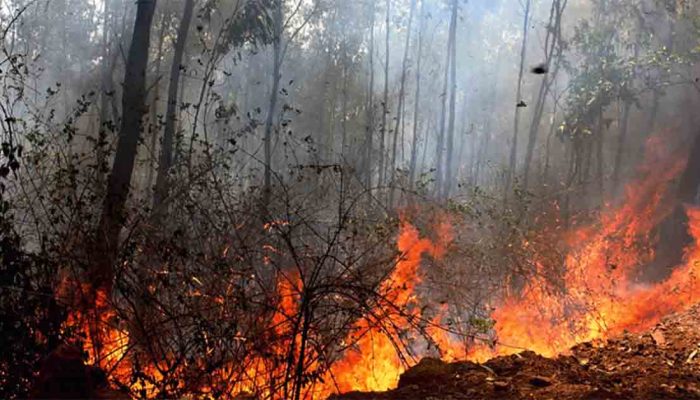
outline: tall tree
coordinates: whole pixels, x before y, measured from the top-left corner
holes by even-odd
[[[411,191],[414,185],[418,152],[419,126],[420,105],[421,87],[421,75],[422,59],[424,35],[424,29],[425,7],[426,0],[421,0],[421,7],[419,19],[418,44],[416,67],[416,81],[413,116],[413,134],[411,150],[411,155],[409,169],[409,187]]]
[[[624,98],[622,101],[622,112],[620,118],[618,140],[614,161],[612,180],[615,189],[619,189],[620,178],[627,136],[632,105],[632,101],[628,98]]]
[[[342,83],[341,94],[342,98],[341,103],[341,135],[340,158],[343,163],[346,163],[347,143],[348,102],[349,98],[348,90],[350,75],[350,65],[351,61],[348,49],[349,45],[348,41],[349,41],[346,25],[343,23],[341,48],[342,58],[341,66]]]
[[[154,188],[154,178],[156,170],[158,167],[156,154],[160,129],[161,120],[159,114],[159,106],[161,83],[161,69],[164,50],[165,34],[168,24],[169,16],[165,13],[162,17],[158,37],[158,42],[154,69],[153,88],[149,109],[149,130],[150,140],[148,149],[150,153],[148,173],[146,180],[147,187],[150,189]]]
[[[445,181],[442,196],[444,200],[449,197],[451,185],[452,185],[454,168],[453,163],[455,127],[456,109],[456,93],[457,89],[456,72],[456,35],[458,16],[458,0],[453,0],[452,9],[452,14],[450,26],[450,38],[449,40],[452,44],[450,51],[450,89],[449,112],[449,118],[447,132],[446,161],[445,166]]]
[[[168,176],[173,160],[173,149],[178,107],[178,93],[182,68],[182,62],[193,13],[195,2],[194,0],[186,0],[183,14],[178,31],[170,73],[166,113],[165,118],[165,126],[164,130],[153,201],[153,209],[157,212],[163,201],[167,197],[168,191]]]
[[[375,82],[374,59],[375,48],[374,50],[375,37],[374,33],[375,29],[375,18],[376,13],[375,6],[374,0],[371,4],[370,19],[370,34],[368,56],[369,60],[369,80],[367,92],[366,119],[366,129],[365,150],[366,154],[365,177],[366,188],[370,189],[372,185],[372,154],[374,130],[374,90]]]
[[[561,22],[568,0],[553,0],[551,5],[550,14],[545,36],[545,56],[544,69],[545,73],[542,79],[534,107],[533,115],[530,126],[523,170],[523,185],[526,189],[528,185],[531,165],[537,140],[537,136],[540,126],[543,114],[547,96],[553,83],[557,78],[563,56],[564,47],[562,41]]]
[[[447,133],[448,103],[448,92],[450,89],[450,73],[452,64],[452,49],[454,45],[453,28],[456,24],[455,6],[453,1],[452,6],[452,11],[447,42],[446,59],[444,68],[443,87],[441,94],[441,105],[440,124],[436,148],[436,168],[435,193],[437,197],[441,197],[443,188],[445,168],[443,164],[445,149],[445,142]]]
[[[526,0],[523,28],[523,35],[520,56],[520,61],[518,79],[516,94],[516,104],[514,116],[514,126],[509,159],[509,165],[506,174],[504,193],[504,199],[508,199],[511,190],[513,177],[514,177],[517,159],[520,112],[522,105],[522,84],[527,48],[528,30],[530,15],[531,0]]]
[[[281,78],[280,73],[282,54],[283,14],[283,0],[274,0],[273,21],[273,55],[272,78],[272,86],[269,99],[268,110],[264,131],[264,161],[265,165],[263,201],[264,208],[267,208],[270,200],[272,179],[272,133],[275,111],[277,107],[279,87]]]
[[[412,26],[416,5],[416,0],[412,0],[407,27],[404,55],[403,57],[397,111],[397,115],[394,127],[392,149],[391,170],[391,180],[392,188],[390,191],[389,206],[393,206],[394,194],[393,186],[395,185],[397,148],[399,137],[398,135],[403,113],[405,93],[405,87],[407,75],[408,64]]]
[[[391,0],[386,0],[385,29],[386,29],[385,36],[384,85],[382,112],[383,112],[380,139],[378,167],[379,165],[379,180],[378,185],[380,186],[385,183],[385,175],[386,171],[385,160],[385,151],[387,127],[387,122],[389,111],[389,75],[390,53],[390,35],[391,31],[390,27],[391,5]]]
[[[272,140],[274,124],[278,106],[281,78],[281,69],[290,43],[300,34],[319,8],[319,2],[313,2],[311,10],[300,18],[297,18],[306,0],[298,0],[295,5],[291,7],[292,11],[286,17],[284,13],[284,0],[271,0],[272,18],[269,22],[272,26],[272,39],[266,42],[271,42],[273,46],[273,54],[271,88],[266,119],[264,127],[264,180],[262,204],[262,208],[266,212],[270,201],[272,189],[272,175],[273,167]],[[265,20],[264,15],[259,15],[256,19]],[[293,25],[294,20],[299,20],[299,24]],[[286,29],[290,29],[289,33],[285,34]]]
[[[122,104],[123,114],[120,127],[117,148],[112,169],[108,181],[106,195],[95,241],[95,251],[91,276],[92,283],[98,287],[111,288],[112,273],[118,250],[119,233],[125,219],[125,205],[129,194],[135,159],[142,128],[142,119],[146,112],[146,73],[148,62],[151,26],[157,0],[140,0],[138,4],[132,39],[127,59]]]
[[[113,91],[113,82],[112,77],[116,63],[116,60],[110,45],[113,28],[113,12],[112,8],[113,4],[112,0],[104,0],[104,6],[102,40],[100,97],[99,120],[100,126],[98,132],[97,150],[96,155],[98,168],[97,173],[97,183],[101,188],[104,184],[104,179],[106,167],[106,152],[104,148],[107,141],[107,132],[109,127],[116,116],[110,115],[109,98]]]

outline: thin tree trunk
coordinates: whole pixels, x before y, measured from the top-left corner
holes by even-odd
[[[542,174],[542,185],[547,184],[550,167],[550,163],[551,155],[550,157],[551,149],[551,141],[556,131],[556,120],[553,118],[556,118],[558,108],[558,104],[555,100],[553,107],[552,113],[553,117],[549,132],[547,137],[545,151],[544,170]],[[556,93],[556,86],[555,89]]]
[[[564,195],[563,204],[561,208],[564,227],[568,227],[570,224],[571,208],[570,202],[571,194],[571,188],[576,178],[579,147],[577,143],[579,139],[575,137],[571,141],[567,147],[565,159],[569,161],[564,187]]]
[[[467,125],[467,118],[463,118],[464,120],[461,127],[463,133],[459,142],[459,149],[457,153],[457,160],[465,160],[464,159],[464,153],[469,136],[473,133]],[[458,161],[455,166],[456,172],[454,176],[457,181],[464,180],[466,174],[467,177],[471,175],[472,167],[471,162],[467,163],[461,163]],[[475,147],[473,141],[469,141],[470,143],[470,151],[473,155],[474,147]],[[465,109],[466,107],[466,101],[465,103]]]
[[[620,122],[620,128],[616,152],[614,162],[612,181],[614,191],[619,190],[620,176],[625,155],[624,153],[626,145],[629,124],[629,120],[631,112],[632,102],[630,98],[626,95],[623,101],[623,105],[622,114]],[[625,92],[631,87],[636,76],[636,71],[634,71],[631,80],[627,82],[623,88],[623,92]],[[638,59],[640,48],[639,44],[634,44],[634,59]]]
[[[604,201],[604,154],[603,147],[604,137],[603,135],[605,128],[604,111],[602,105],[599,110],[598,129],[598,134],[596,138],[596,161],[597,165],[596,172],[596,178],[600,197],[601,205]]]
[[[649,114],[649,119],[646,126],[647,128],[646,135],[649,136],[653,134],[656,130],[656,126],[660,105],[661,99],[665,94],[661,88],[655,88],[653,92],[652,108]],[[672,53],[674,49],[674,40],[675,24],[671,18],[670,28],[669,31],[670,32],[669,36],[666,40],[666,47],[668,52]]]
[[[419,128],[421,85],[421,75],[424,29],[425,7],[426,0],[421,0],[421,7],[419,19],[418,46],[418,50],[416,66],[416,86],[414,103],[413,124],[413,134],[411,152],[411,157],[409,169],[409,190],[413,191],[415,179],[418,150]]]
[[[319,103],[317,111],[318,115],[318,124],[317,135],[313,139],[319,147],[317,152],[313,156],[313,163],[318,164],[322,164],[325,157],[326,149],[325,150],[327,139],[326,139],[327,102],[329,87],[329,72],[332,56],[330,51],[324,51],[325,58],[323,70],[322,83],[320,91],[317,95],[319,100]]]
[[[374,84],[375,80],[374,63],[374,44],[375,40],[374,36],[375,20],[375,3],[372,2],[370,29],[369,58],[369,74],[370,72],[368,91],[367,89],[366,124],[366,137],[365,144],[366,148],[365,183],[368,190],[370,190],[372,186],[372,155],[374,128]]]
[[[467,113],[467,104],[465,100],[464,110],[465,108],[465,117],[463,121],[463,127],[466,136],[463,139],[464,141],[469,140],[470,144],[470,151],[469,160],[466,178],[470,185],[474,185],[474,176],[476,169],[477,155],[477,148],[479,143],[477,131],[473,123],[467,128],[468,121],[466,117]],[[460,150],[460,158],[463,157]]]
[[[554,70],[550,74],[545,74],[540,85],[537,100],[534,107],[533,117],[530,126],[523,170],[523,187],[528,188],[529,177],[534,151],[548,93],[552,84],[557,78],[560,66],[560,62],[563,55],[563,48],[561,45],[561,19],[568,0],[553,0],[545,42],[546,58],[546,70],[551,70],[553,58],[557,60]],[[557,51],[556,55],[553,53]]]
[[[335,142],[337,115],[337,102],[338,98],[337,94],[337,85],[335,81],[333,87],[330,88],[329,110],[328,127],[328,132],[326,136],[325,155],[322,159],[324,163],[332,163],[335,146]]]
[[[405,163],[406,159],[405,149],[406,147],[406,136],[405,138],[406,130],[406,114],[407,102],[405,99],[406,95],[404,93],[404,100],[401,111],[402,114],[400,130],[401,130],[400,136],[401,152],[400,164]]]
[[[180,118],[176,118],[175,122],[174,139],[174,146],[173,165],[178,165],[183,159],[183,147],[184,143],[183,130],[184,132],[182,121]],[[185,79],[180,79],[178,99],[177,100],[177,106],[184,104],[184,98],[187,80]],[[183,54],[183,59],[188,59],[186,50],[184,56]]]
[[[117,258],[119,234],[125,220],[125,204],[129,194],[135,159],[142,127],[142,119],[146,112],[146,92],[145,88],[151,25],[157,0],[141,0],[138,4],[132,40],[127,59],[122,106],[123,112],[117,148],[112,170],[109,177],[106,195],[95,242],[93,265],[90,278],[95,287],[102,287],[110,291],[114,265]]]
[[[513,178],[515,174],[517,159],[518,141],[519,131],[520,107],[516,106],[515,110],[513,135],[510,152],[509,165],[506,174],[504,193],[504,201],[507,201],[510,196]],[[527,0],[526,3],[525,13],[523,27],[523,37],[521,49],[518,81],[516,95],[516,103],[520,103],[522,100],[521,96],[522,90],[522,83],[527,47],[528,30],[531,0]]]
[[[489,147],[490,143],[490,135],[491,137],[490,128],[491,122],[489,117],[484,127],[483,137],[480,142],[479,149],[478,153],[476,157],[474,174],[473,175],[472,182],[475,187],[479,186],[480,182],[481,174],[483,169],[483,165],[488,154]]]
[[[346,163],[345,159],[347,151],[347,124],[348,102],[348,86],[349,76],[347,42],[346,44],[347,38],[345,33],[343,37],[344,42],[343,47],[343,61],[342,74],[343,78],[342,87],[342,94],[341,111],[342,115],[341,124],[341,144],[340,159],[342,163]]]
[[[399,135],[399,131],[402,121],[402,112],[404,107],[405,87],[407,73],[409,52],[410,48],[410,40],[411,36],[413,19],[416,6],[416,0],[412,0],[410,9],[406,35],[405,48],[402,64],[402,69],[400,82],[400,86],[397,110],[397,115],[394,128],[393,137],[391,167],[391,178],[390,182],[392,186],[390,190],[389,203],[389,207],[392,207],[394,202],[394,191],[396,172],[396,166],[397,148]]]
[[[592,181],[591,174],[593,163],[593,147],[595,140],[595,138],[586,137],[583,142],[582,167],[580,170],[578,184],[579,182],[579,192],[577,193],[578,205],[580,207],[585,207],[591,188]]]
[[[421,160],[421,171],[425,168],[426,164],[426,160],[428,151],[428,144],[429,140],[428,139],[434,126],[434,120],[430,118],[428,120],[427,127],[425,128],[423,148]]]
[[[620,123],[620,129],[614,163],[613,174],[612,178],[614,189],[618,191],[620,180],[620,178],[626,143],[626,139],[628,131],[630,113],[631,109],[631,102],[628,100],[624,100],[623,107]]]
[[[441,93],[441,115],[439,131],[436,146],[436,163],[435,196],[440,197],[442,193],[443,179],[444,170],[443,161],[445,142],[447,119],[447,101],[449,88],[451,60],[452,58],[452,25],[450,25],[446,53],[446,58],[443,81],[443,89]]]
[[[473,178],[475,169],[476,159],[475,155],[478,142],[478,135],[473,126],[472,126],[463,139],[463,143],[461,147],[460,154],[460,159],[465,156],[463,155],[464,147],[466,147],[466,141],[469,140],[469,159],[468,163],[464,166],[462,174],[460,174],[460,179],[469,183],[470,185],[473,184]]]
[[[443,199],[447,199],[450,194],[451,187],[453,183],[453,161],[454,145],[456,110],[456,93],[457,89],[456,74],[456,32],[457,26],[458,4],[458,0],[453,0],[452,18],[450,28],[450,41],[452,44],[451,48],[450,75],[451,87],[449,107],[449,114],[446,161],[445,166],[445,177]]]
[[[153,209],[157,211],[168,194],[168,174],[172,166],[174,137],[177,117],[178,95],[184,50],[188,35],[194,7],[194,0],[186,0],[185,7],[178,31],[178,35],[170,73],[169,87],[165,120],[165,126],[161,148],[160,161],[156,179],[156,187],[154,192]]]
[[[385,184],[385,144],[387,129],[387,120],[389,111],[388,107],[389,95],[389,74],[390,52],[390,31],[391,0],[386,0],[386,11],[385,26],[386,30],[385,43],[385,54],[384,77],[383,109],[382,124],[380,137],[379,166],[379,177],[378,186]]]
[[[115,64],[110,49],[110,42],[109,37],[111,33],[112,0],[104,0],[104,13],[103,26],[102,49],[101,77],[100,90],[100,100],[99,121],[98,138],[96,150],[97,172],[97,184],[101,191],[105,183],[106,160],[107,132],[112,123],[111,119],[117,116],[110,116],[109,103],[109,97],[113,95],[113,85],[112,76]]]
[[[283,0],[275,0],[274,21],[273,56],[273,65],[272,86],[264,134],[264,160],[265,164],[263,202],[263,208],[266,212],[269,205],[271,193],[272,179],[272,131],[274,119],[274,115],[277,107],[280,79],[281,57],[281,47],[283,24]]]
[[[160,96],[160,87],[161,89],[160,79],[165,31],[167,17],[163,17],[161,23],[161,28],[159,32],[158,49],[156,54],[155,77],[155,85],[150,107],[150,125],[149,129],[150,137],[149,149],[150,153],[149,168],[147,178],[147,186],[148,190],[156,190],[153,186],[154,173],[157,167],[156,161],[157,147],[157,143],[160,130],[160,121],[158,115],[158,103]]]
[[[323,164],[330,163],[330,158],[329,156],[332,152],[332,145],[333,125],[335,122],[333,118],[333,103],[335,100],[335,94],[331,85],[331,81],[330,77],[333,71],[334,62],[333,58],[334,52],[330,50],[323,51],[325,57],[322,80],[323,83],[320,95],[319,120],[319,136],[317,139],[319,149],[315,164]],[[332,12],[330,25],[335,25],[335,21],[337,12]],[[333,87],[336,86],[334,80]]]

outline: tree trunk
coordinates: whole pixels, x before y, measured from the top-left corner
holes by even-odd
[[[449,82],[450,80],[450,70],[452,58],[452,30],[453,18],[451,18],[447,46],[445,67],[443,80],[443,89],[441,93],[441,115],[439,132],[436,145],[436,167],[435,192],[435,197],[440,197],[442,192],[444,173],[443,160],[446,134],[447,114],[447,104],[448,92],[450,88]],[[454,5],[453,7],[453,15],[454,13]]]
[[[274,21],[273,56],[273,64],[272,85],[264,134],[264,160],[265,164],[264,179],[263,204],[263,208],[266,212],[269,205],[272,186],[272,131],[274,119],[274,115],[277,107],[279,87],[281,78],[280,74],[281,62],[281,47],[283,24],[283,0],[275,0]]]
[[[392,207],[394,202],[394,191],[396,172],[396,166],[397,148],[399,136],[399,131],[402,120],[402,112],[404,107],[405,87],[407,74],[408,62],[412,24],[416,6],[416,0],[412,0],[410,9],[406,36],[404,57],[402,63],[402,69],[400,82],[400,86],[397,110],[397,115],[394,128],[393,137],[390,182],[392,186],[390,190],[389,203],[388,202],[389,207]]]
[[[418,149],[420,105],[421,87],[421,74],[424,30],[425,6],[426,0],[422,0],[419,21],[418,44],[418,51],[416,65],[416,86],[414,103],[413,124],[413,133],[409,171],[409,190],[413,191],[416,173]]]
[[[552,59],[556,58],[556,65],[551,73],[545,74],[541,83],[534,109],[533,116],[530,127],[523,170],[523,187],[528,188],[530,170],[537,140],[537,137],[543,114],[547,95],[553,82],[557,79],[563,53],[561,30],[561,21],[567,1],[554,0],[551,7],[550,16],[545,42],[546,59],[545,64],[547,70],[551,70],[552,64]],[[556,55],[553,53],[557,51]]]
[[[452,19],[450,25],[450,38],[449,40],[452,44],[451,48],[450,75],[450,85],[451,89],[449,107],[449,118],[447,134],[447,154],[446,154],[444,191],[442,195],[442,199],[447,199],[450,194],[451,185],[453,184],[453,161],[456,111],[456,93],[457,89],[456,74],[456,32],[457,26],[458,4],[458,0],[453,0]]]
[[[112,29],[111,24],[111,11],[112,0],[104,0],[104,12],[102,46],[101,78],[100,89],[100,98],[99,121],[98,138],[96,146],[97,180],[98,191],[101,191],[105,182],[105,178],[104,174],[107,162],[105,149],[108,143],[107,138],[107,132],[108,128],[112,123],[112,118],[117,116],[110,116],[109,105],[109,98],[113,93],[113,85],[112,76],[115,64],[109,44]]]
[[[516,106],[514,118],[514,127],[508,168],[506,172],[506,175],[504,191],[504,201],[507,201],[510,196],[510,192],[512,187],[512,183],[516,168],[519,130],[520,108],[522,107]],[[522,90],[522,83],[527,47],[528,30],[531,0],[527,0],[526,4],[523,28],[523,37],[521,49],[520,62],[518,80],[516,95],[516,103],[520,103],[522,100],[521,96]]]
[[[626,143],[626,139],[628,131],[630,113],[632,104],[629,100],[625,100],[620,121],[620,129],[614,163],[613,175],[612,179],[614,190],[619,190],[620,178]]]
[[[556,119],[553,119],[550,125],[550,129],[547,138],[545,146],[544,165],[541,181],[542,186],[546,185],[549,180],[549,175],[551,154],[551,141],[554,136],[556,132]],[[558,107],[558,103],[555,101],[553,105],[552,115],[556,118]],[[554,90],[556,91],[556,87]],[[559,181],[559,179],[556,180]]]
[[[150,123],[149,128],[150,138],[149,149],[150,155],[147,179],[147,186],[148,190],[154,190],[155,195],[154,181],[154,173],[157,167],[156,160],[158,138],[160,130],[160,121],[158,115],[158,102],[160,98],[160,87],[161,89],[160,79],[165,31],[167,24],[165,15],[162,19],[158,38],[158,49],[156,55],[154,84],[155,86],[149,110],[150,114]]]
[[[571,197],[574,185],[578,176],[580,181],[580,179],[583,148],[582,140],[578,134],[570,140],[570,143],[567,147],[567,156],[565,159],[569,160],[568,170],[566,176],[564,191],[564,203],[562,209],[562,217],[565,227],[569,226],[571,215]]]
[[[385,26],[386,30],[385,43],[385,54],[384,77],[383,109],[382,124],[380,138],[379,165],[379,177],[378,186],[385,184],[385,147],[387,120],[389,111],[388,107],[389,95],[389,74],[390,52],[390,26],[391,4],[391,0],[386,0],[386,9]]]
[[[175,121],[174,134],[174,146],[173,165],[178,165],[183,159],[183,150],[184,142],[182,122],[178,117]],[[184,104],[184,98],[187,80],[181,79],[179,86],[179,92],[177,102],[176,104],[178,105]],[[183,55],[183,59],[187,59],[187,55],[185,50],[185,54]]]
[[[471,186],[474,184],[474,176],[476,168],[476,163],[477,159],[476,157],[479,136],[475,127],[474,124],[468,125],[467,110],[468,108],[467,103],[465,100],[464,111],[465,116],[463,120],[463,128],[465,132],[465,136],[463,137],[462,148],[466,147],[466,141],[469,140],[469,161],[465,169],[465,173],[463,177]],[[464,158],[463,149],[460,149],[460,159]]]
[[[490,117],[486,122],[484,129],[483,136],[481,139],[479,147],[478,155],[476,156],[474,172],[472,180],[474,186],[477,187],[480,185],[482,170],[484,169],[483,165],[487,158],[490,145],[491,134],[490,130],[491,120]]]
[[[421,161],[421,172],[425,168],[426,164],[426,160],[428,152],[428,144],[429,140],[428,140],[435,125],[435,121],[431,118],[428,119],[427,127],[425,128],[423,148],[422,152]]]
[[[476,177],[478,169],[478,154],[480,143],[484,140],[480,137],[486,134],[482,129],[477,130],[476,126],[472,123],[470,127],[471,134],[470,141],[470,149],[469,166],[467,180],[469,186],[473,187],[477,185],[476,181]],[[479,131],[482,131],[480,136]],[[465,125],[467,122],[465,118]]]
[[[102,287],[110,291],[113,277],[113,268],[117,258],[119,233],[125,220],[125,205],[129,192],[136,154],[142,126],[142,119],[146,111],[146,92],[145,88],[151,25],[157,0],[141,0],[138,4],[132,40],[127,60],[122,103],[123,115],[120,128],[117,149],[112,170],[109,176],[106,195],[96,237],[94,260],[90,278],[95,287]]]
[[[367,92],[366,120],[366,137],[365,144],[366,148],[365,183],[368,191],[371,190],[372,182],[372,155],[374,128],[374,83],[375,79],[374,64],[374,46],[375,10],[374,1],[372,4],[370,26],[369,60],[369,84]]]
[[[342,91],[341,112],[342,116],[341,123],[341,141],[340,160],[344,165],[347,161],[345,160],[347,152],[347,130],[348,98],[349,70],[348,66],[349,60],[347,48],[347,36],[345,33],[343,36],[344,43],[343,44],[343,58],[342,75],[343,79],[342,84]]]
[[[329,106],[328,109],[329,114],[326,140],[326,144],[322,148],[322,153],[326,152],[322,159],[324,164],[329,164],[333,163],[336,144],[335,141],[337,121],[337,103],[338,97],[337,82],[333,82],[333,86],[329,88],[330,90],[330,99],[328,99]]]
[[[187,39],[192,17],[194,6],[194,0],[186,0],[185,7],[178,31],[177,40],[175,46],[173,60],[171,67],[169,82],[169,87],[165,120],[165,126],[161,148],[160,159],[156,180],[156,187],[154,193],[153,208],[156,212],[168,194],[168,174],[172,166],[173,154],[173,147],[177,115],[178,101],[178,93],[184,50]]]
[[[601,106],[599,110],[598,121],[598,134],[595,139],[596,149],[596,161],[597,165],[596,170],[596,177],[600,199],[600,204],[604,204],[604,189],[605,185],[604,178],[604,153],[603,149],[605,125],[603,107]]]

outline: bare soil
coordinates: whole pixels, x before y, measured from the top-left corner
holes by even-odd
[[[468,362],[447,363],[434,359],[425,359],[402,375],[397,389],[380,393],[349,393],[332,397],[333,400],[379,400],[392,399],[401,400],[424,399],[554,399],[558,400],[583,399],[700,399],[700,304],[685,312],[669,316],[649,331],[642,334],[629,334],[601,343],[586,343],[578,345],[565,354],[552,359],[528,352],[493,359],[483,364]]]

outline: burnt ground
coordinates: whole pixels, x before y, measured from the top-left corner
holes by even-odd
[[[468,362],[445,363],[435,359],[425,359],[402,375],[397,389],[380,393],[362,393],[356,392],[335,396],[333,400],[483,399],[626,399],[700,399],[700,304],[686,312],[668,317],[651,330],[643,334],[627,334],[597,345],[586,343],[574,347],[568,354],[553,359],[542,357],[531,352],[493,359],[483,364]]]

